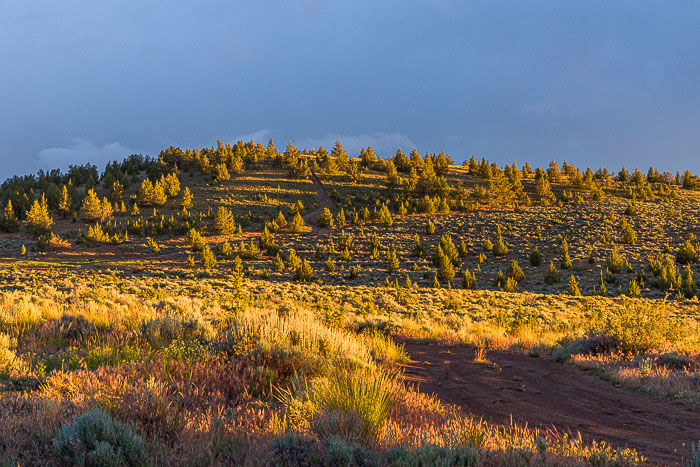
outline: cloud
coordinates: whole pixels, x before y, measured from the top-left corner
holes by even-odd
[[[255,131],[237,136],[231,140],[235,142],[241,141],[248,142],[252,140],[257,143],[257,142],[261,142],[266,143],[269,138],[270,134],[270,129],[260,129]]]
[[[416,148],[416,144],[407,136],[399,133],[374,132],[357,135],[353,135],[327,134],[321,137],[309,137],[293,141],[296,146],[300,148],[316,148],[323,146],[328,149],[332,148],[336,140],[340,140],[345,150],[351,155],[355,155],[359,154],[360,150],[369,146],[373,147],[377,153],[383,156],[392,155],[401,147],[405,152]]]
[[[72,138],[69,147],[54,147],[41,150],[38,154],[39,164],[42,168],[46,169],[59,168],[63,170],[67,169],[69,165],[76,165],[83,164],[88,162],[97,166],[101,169],[105,166],[107,162],[114,160],[120,161],[132,154],[140,152],[123,145],[117,142],[107,144],[100,146],[81,138]]]

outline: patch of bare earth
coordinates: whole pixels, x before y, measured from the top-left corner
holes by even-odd
[[[670,400],[627,389],[616,387],[583,370],[547,359],[530,357],[526,354],[501,351],[488,351],[485,358],[494,364],[474,363],[475,351],[470,348],[442,346],[429,343],[408,341],[404,346],[412,360],[404,368],[408,380],[417,383],[421,391],[435,394],[443,401],[461,406],[473,415],[497,423],[507,423],[512,415],[514,421],[526,423],[531,427],[554,428],[561,432],[581,433],[584,440],[603,440],[613,446],[634,448],[654,462],[669,465],[680,464],[691,455],[691,443],[700,441],[700,411],[691,405],[675,404]]]

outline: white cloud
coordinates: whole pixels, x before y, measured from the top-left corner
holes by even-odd
[[[99,170],[105,166],[107,162],[114,160],[120,161],[132,154],[141,152],[132,149],[117,142],[107,144],[100,146],[81,138],[73,138],[69,147],[54,147],[41,150],[38,154],[39,164],[42,168],[47,169],[59,168],[63,170],[67,169],[69,165],[76,165],[83,164],[88,162],[98,166]]]
[[[356,135],[327,134],[321,137],[308,137],[293,141],[298,148],[317,149],[322,146],[329,150],[332,148],[336,140],[340,140],[349,155],[357,155],[362,148],[372,146],[377,153],[383,156],[393,155],[399,147],[406,152],[416,148],[416,144],[407,136],[399,133],[375,132]]]
[[[257,142],[261,142],[266,143],[270,136],[270,129],[260,129],[255,131],[237,136],[231,139],[234,143],[240,141],[248,142],[252,140],[257,143]]]

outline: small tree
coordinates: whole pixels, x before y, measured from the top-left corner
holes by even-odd
[[[305,258],[299,267],[297,267],[295,273],[295,278],[297,281],[306,282],[312,281],[315,277],[313,269],[309,263]]]
[[[235,221],[233,215],[230,210],[226,207],[220,206],[217,210],[214,221],[214,226],[215,230],[219,231],[224,235],[230,235],[234,234],[236,230],[236,226]]]
[[[535,267],[539,266],[542,262],[542,256],[537,246],[535,246],[531,251],[529,255],[529,261],[531,266]]]
[[[317,222],[318,226],[322,228],[324,227],[328,227],[332,229],[334,226],[334,220],[332,214],[328,208],[323,208],[322,213],[318,215]]]
[[[29,232],[38,235],[45,234],[51,231],[54,222],[49,212],[45,196],[42,194],[41,199],[35,199],[34,202],[28,212],[25,223]]]
[[[572,262],[569,254],[569,250],[568,243],[565,238],[562,237],[561,242],[560,249],[562,257],[561,264],[561,269],[568,269],[572,267]]]
[[[468,269],[464,271],[464,274],[462,282],[462,287],[465,289],[472,290],[476,287],[476,283],[474,274],[472,273],[471,273]]]
[[[62,215],[64,220],[70,212],[72,207],[72,200],[68,192],[66,184],[62,188],[61,194],[59,198],[59,202],[58,209]]]
[[[4,231],[11,232],[18,230],[18,222],[11,200],[8,201],[4,209],[2,224],[2,228]]]
[[[493,252],[495,256],[505,256],[508,252],[508,248],[502,237],[501,229],[499,225],[497,230],[498,238],[496,243],[493,248]]]
[[[506,274],[507,278],[512,278],[517,284],[524,279],[524,273],[522,269],[519,265],[517,261],[513,260],[510,264]]]
[[[289,225],[289,227],[291,231],[296,233],[304,231],[306,227],[304,221],[299,212],[297,212]]]
[[[188,211],[192,209],[193,205],[193,197],[188,187],[185,187],[184,191],[183,192],[183,196],[181,202],[181,207],[184,211]]]
[[[220,183],[224,181],[230,180],[230,175],[225,163],[221,163],[214,166],[213,173],[214,178],[216,182]]]
[[[581,292],[579,288],[579,281],[574,277],[576,276],[572,275],[571,276],[569,283],[569,294],[573,296],[582,296]]]
[[[208,245],[205,244],[202,249],[200,262],[203,269],[207,270],[211,269],[215,267],[217,262],[214,254]]]
[[[553,262],[551,260],[548,270],[545,275],[545,283],[551,285],[555,283],[559,282],[560,278],[559,273]]]
[[[695,248],[689,239],[686,239],[683,244],[679,247],[676,253],[676,261],[681,264],[698,263],[698,255]]]
[[[400,265],[400,263],[395,250],[391,250],[387,255],[388,271],[390,273],[399,269]]]

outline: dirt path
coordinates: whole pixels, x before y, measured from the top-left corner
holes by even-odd
[[[689,405],[677,405],[666,399],[631,390],[616,387],[583,370],[547,359],[530,357],[524,354],[496,351],[487,351],[486,358],[500,367],[501,371],[483,364],[473,363],[474,349],[452,347],[416,342],[405,342],[405,348],[411,357],[411,362],[405,366],[407,380],[417,382],[423,392],[436,394],[441,400],[462,406],[470,413],[496,423],[506,422],[512,414],[514,420],[527,421],[530,427],[555,428],[560,431],[580,432],[585,440],[604,440],[615,446],[635,448],[654,462],[675,465],[691,455],[691,443],[700,441],[700,409]]]
[[[309,179],[311,180],[318,195],[320,207],[317,209],[303,216],[304,221],[307,225],[311,226],[312,234],[316,235],[327,232],[327,229],[319,229],[316,225],[316,220],[324,208],[333,209],[335,204],[328,194],[320,180],[312,170]]]

